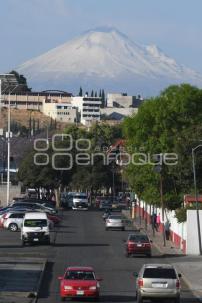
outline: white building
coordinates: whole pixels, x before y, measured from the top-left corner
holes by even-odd
[[[44,99],[42,111],[43,112],[45,116],[46,115],[50,117],[58,122],[67,123],[73,123],[77,122],[77,108],[73,107],[71,103],[50,102],[46,102]]]
[[[82,97],[76,96],[78,97],[72,97],[71,100],[72,105],[78,108],[78,111],[80,115],[80,121],[83,125],[90,126],[93,122],[98,121],[100,121],[100,114],[101,98],[97,97],[92,97],[86,96]]]

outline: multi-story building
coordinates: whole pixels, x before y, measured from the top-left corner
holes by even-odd
[[[18,109],[37,110],[42,111],[43,104],[44,100],[50,102],[59,102],[63,103],[70,102],[71,100],[71,94],[66,92],[60,91],[54,91],[48,90],[50,91],[34,92],[28,92],[16,94],[10,94],[10,102],[11,106],[13,106]],[[9,102],[9,94],[2,94],[2,101],[1,99],[2,106],[7,107]]]
[[[90,126],[93,122],[100,121],[100,108],[102,101],[101,103],[101,98],[97,97],[90,97],[86,95],[87,96],[81,97],[72,97],[71,102],[73,106],[77,107],[80,115],[80,122],[85,125],[88,126]]]
[[[50,117],[58,122],[67,123],[74,123],[78,122],[77,109],[76,107],[72,107],[74,106],[70,103],[52,102],[46,100],[46,102],[44,99],[42,111],[44,114],[45,115]]]

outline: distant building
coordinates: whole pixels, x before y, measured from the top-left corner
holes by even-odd
[[[130,116],[137,113],[138,112],[138,108],[113,108],[107,107],[105,108],[101,108],[101,119],[114,120],[120,121],[124,119],[125,117]]]
[[[76,123],[78,118],[77,117],[77,108],[72,106],[72,104],[70,103],[52,102],[48,101],[50,102],[44,100],[43,105],[42,111],[44,114],[45,115],[50,117],[58,122],[67,123]]]
[[[17,94],[11,94],[10,97],[10,102],[11,106],[16,108],[18,109],[37,110],[42,111],[43,103],[45,101],[52,102],[56,102],[67,103],[71,102],[71,98],[72,94],[67,92],[61,91],[56,91],[48,90],[50,91],[34,92],[28,92]],[[2,94],[2,106],[7,107],[9,102],[9,95],[7,94]]]
[[[113,94],[107,94],[107,107],[120,108],[138,108],[142,102],[143,100],[140,96],[136,97],[137,96],[128,96],[127,94],[123,94],[115,93]]]
[[[100,107],[102,102],[100,97],[90,97],[86,95],[87,96],[81,97],[73,97],[71,98],[71,102],[73,106],[78,107],[78,109],[80,116],[80,121],[83,125],[90,126],[93,122],[100,121]]]

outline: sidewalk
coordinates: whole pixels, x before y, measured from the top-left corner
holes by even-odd
[[[173,261],[172,263],[182,275],[183,279],[196,298],[198,302],[202,302],[202,256],[185,256],[181,249],[177,248],[171,241],[166,241],[166,246],[163,245],[163,236],[161,232],[155,232],[153,236],[153,231],[151,225],[152,224],[148,224],[146,228],[145,222],[142,218],[141,225],[139,216],[132,220],[129,210],[124,210],[123,213],[131,222],[132,226],[138,229],[142,229],[142,231],[146,233],[153,242],[153,244],[157,249],[161,255],[168,258],[173,256]],[[180,257],[180,256],[185,258],[180,258],[178,262],[174,257]]]
[[[166,240],[166,246],[163,245],[163,236],[161,232],[156,232],[156,229],[153,235],[152,225],[148,223],[146,227],[145,224],[145,222],[142,218],[141,221],[141,225],[140,222],[140,218],[138,217],[132,220],[131,218],[130,211],[128,210],[125,211],[123,211],[123,213],[127,218],[131,220],[133,225],[138,229],[142,229],[145,233],[146,232],[149,237],[153,242],[153,245],[157,248],[160,253],[166,256],[173,255],[184,255],[182,251],[178,248],[170,241]]]

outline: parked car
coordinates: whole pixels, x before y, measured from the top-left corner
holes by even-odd
[[[25,215],[25,211],[16,211],[14,212],[10,211],[5,214],[3,223],[3,227],[10,230],[10,231],[15,232],[22,228],[21,227],[23,220],[23,219]]]
[[[53,222],[54,225],[58,225],[61,221],[61,218],[59,216],[52,214],[47,214],[49,220]]]
[[[63,192],[61,195],[61,206],[65,208],[72,208],[73,204],[73,198],[76,193],[74,192]]]
[[[125,229],[125,225],[124,218],[122,216],[118,215],[111,215],[106,219],[105,224],[105,228],[106,230],[113,229],[120,229],[124,231]]]
[[[139,273],[140,274],[134,273],[134,276],[137,278],[136,283],[136,287],[137,303],[141,303],[145,300],[161,299],[169,299],[169,302],[180,303],[180,280],[181,274],[178,274],[176,270],[172,265],[166,264],[144,264]]]
[[[22,246],[23,246],[27,243],[43,243],[50,244],[50,236],[49,221],[46,213],[44,212],[29,212],[25,214],[22,225],[21,232],[21,236]]]
[[[151,252],[151,242],[146,234],[136,233],[132,233],[134,234],[129,234],[128,238],[126,242],[126,256],[128,257],[132,255],[139,254],[144,254],[149,257],[151,257],[152,253]]]
[[[93,298],[98,300],[99,299],[100,291],[100,286],[99,281],[103,280],[96,277],[95,273],[92,267],[68,267],[65,272],[63,276],[58,278],[60,281],[60,296],[62,301],[64,301],[66,297],[67,298]]]
[[[51,214],[56,214],[57,211],[55,209],[48,207],[42,205],[37,203],[31,202],[17,202],[10,205],[10,207],[14,209],[15,208],[25,208],[35,211],[35,210],[39,211],[43,211]]]

